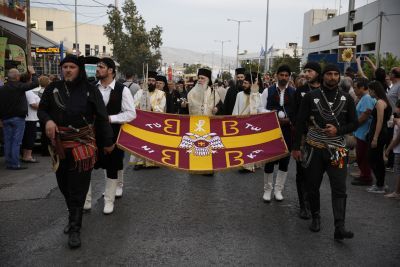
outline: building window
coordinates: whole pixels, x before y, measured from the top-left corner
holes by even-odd
[[[79,52],[79,44],[78,42],[77,47],[76,49],[76,45],[77,44],[73,43],[73,49],[74,51],[78,50]]]
[[[363,24],[364,23],[361,22],[353,24],[353,31],[357,31],[362,29],[363,28]]]
[[[363,52],[368,51],[374,51],[375,49],[376,43],[374,42],[375,43],[371,43],[363,44],[363,48],[362,50]]]
[[[339,28],[332,31],[332,36],[338,36],[340,32],[345,32],[345,27],[341,27],[343,28]]]
[[[99,45],[95,45],[95,56],[98,56],[99,54]]]
[[[361,52],[361,45],[357,45],[356,47],[356,51],[357,53]]]
[[[85,44],[85,56],[90,56],[91,55],[90,52],[90,44]]]
[[[53,31],[53,21],[46,21],[46,31]]]
[[[318,52],[321,54],[330,54],[330,50],[324,50],[322,51]]]
[[[103,54],[106,54],[106,46],[103,46]]]
[[[331,52],[331,54],[337,54],[338,53],[338,49],[332,49]]]
[[[328,13],[327,18],[327,19],[331,19],[331,18],[335,17],[335,13]]]
[[[318,35],[311,36],[310,39],[310,43],[318,41],[320,37],[319,33]]]

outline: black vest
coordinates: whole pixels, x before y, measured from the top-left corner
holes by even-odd
[[[110,95],[109,101],[106,107],[108,115],[115,115],[120,113],[122,108],[122,98],[123,92],[125,85],[116,81],[115,86],[113,90],[111,90]],[[111,123],[112,128],[114,133],[114,142],[116,141],[120,130],[121,124],[115,123]]]

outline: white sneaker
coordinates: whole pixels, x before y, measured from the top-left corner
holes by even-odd
[[[378,185],[374,185],[370,187],[367,190],[367,192],[374,193],[382,194],[386,192],[385,189],[385,187],[384,186],[380,187],[376,186]]]

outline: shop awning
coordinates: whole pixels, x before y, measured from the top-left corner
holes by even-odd
[[[23,39],[20,41],[26,42],[26,27],[21,25],[3,20],[0,19],[0,30],[19,39]],[[34,47],[52,47],[59,46],[59,44],[33,31],[31,33],[31,46]]]

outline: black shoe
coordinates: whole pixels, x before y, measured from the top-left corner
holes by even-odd
[[[335,230],[334,234],[334,238],[336,241],[340,241],[344,239],[352,239],[354,237],[354,233],[350,231],[348,231],[343,227],[336,227]]]
[[[371,186],[372,184],[372,182],[370,181],[366,181],[358,179],[352,179],[354,180],[350,183],[353,185],[360,186]]]
[[[136,171],[142,169],[143,167],[143,165],[135,165],[133,169]]]
[[[308,209],[304,208],[301,208],[299,214],[299,216],[301,219],[308,220],[311,218],[311,215]]]
[[[69,234],[68,244],[71,249],[78,248],[81,246],[80,232],[79,231],[75,231],[71,232],[71,230]]]
[[[70,223],[68,223],[63,230],[64,234],[68,234],[70,232],[71,228],[71,227]]]
[[[320,217],[313,217],[312,219],[311,226],[310,224],[309,229],[313,232],[319,232],[320,230]]]
[[[9,166],[5,167],[9,170],[22,170],[27,169],[27,167],[21,166],[15,167]]]
[[[240,169],[238,172],[242,174],[253,173],[255,173],[255,171],[246,169]]]

